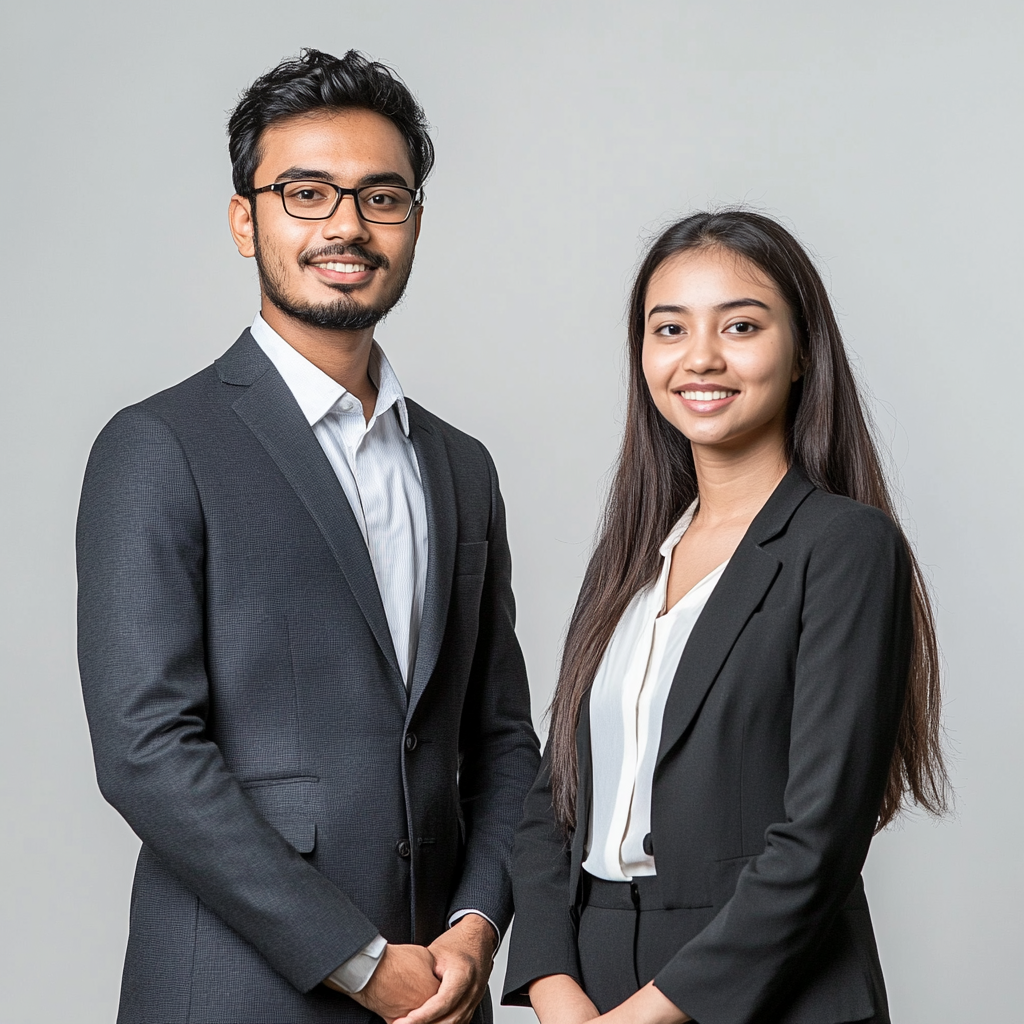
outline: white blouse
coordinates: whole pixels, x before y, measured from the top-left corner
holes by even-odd
[[[659,550],[664,562],[657,582],[633,598],[618,623],[595,676],[590,699],[590,719],[594,797],[583,869],[598,878],[625,882],[637,875],[656,875],[655,859],[643,851],[643,839],[650,831],[651,792],[665,706],[685,644],[708,599],[729,562],[724,562],[701,580],[668,611],[664,612],[672,553],[694,516],[696,501],[677,522]]]

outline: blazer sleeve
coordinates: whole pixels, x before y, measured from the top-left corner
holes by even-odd
[[[491,499],[487,561],[480,605],[478,635],[460,727],[460,798],[465,830],[465,843],[462,869],[449,904],[448,915],[468,908],[485,914],[503,933],[512,917],[510,862],[514,831],[521,817],[524,798],[539,767],[539,745],[532,723],[529,690],[524,659],[515,633],[515,605],[511,584],[511,558],[506,532],[504,507],[493,462],[481,444],[490,479]]]
[[[911,646],[910,564],[902,535],[881,511],[860,506],[836,515],[815,541],[807,564],[800,639],[795,667],[788,778],[784,798],[785,818],[766,829],[764,852],[743,867],[734,894],[708,926],[677,953],[655,978],[655,986],[700,1024],[726,1024],[763,1018],[799,981],[800,971],[857,882],[875,828],[894,749],[904,698]]]
[[[582,985],[577,942],[577,929],[574,909],[570,904],[570,843],[556,823],[553,812],[550,773],[550,743],[545,751],[539,772],[526,800],[523,819],[516,833],[513,861],[513,881],[516,914],[512,929],[502,1001],[503,1005],[530,1006],[528,991],[530,983],[539,978],[554,974],[567,974]]]
[[[207,729],[211,697],[204,656],[204,523],[199,494],[185,454],[171,427],[149,410],[137,405],[118,414],[97,438],[86,472],[77,528],[80,671],[100,790],[160,861],[300,991],[309,991],[376,936],[377,929],[340,890],[292,848],[260,814],[228,767]]]

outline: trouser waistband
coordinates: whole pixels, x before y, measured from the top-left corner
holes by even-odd
[[[582,886],[583,906],[590,906],[616,910],[657,910],[664,909],[664,903],[661,897],[659,878],[655,875],[635,877],[632,881],[609,881],[595,877],[584,870],[582,874]]]

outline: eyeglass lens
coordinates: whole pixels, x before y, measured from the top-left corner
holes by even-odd
[[[339,201],[339,195],[330,184],[313,180],[288,182],[280,189],[286,212],[298,218],[319,219],[331,216]],[[402,188],[383,185],[373,185],[359,189],[356,196],[360,213],[365,220],[380,223],[400,223],[407,219],[413,203],[413,196]]]

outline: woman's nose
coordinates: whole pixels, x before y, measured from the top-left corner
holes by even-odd
[[[691,332],[691,343],[687,346],[685,359],[686,369],[696,373],[704,373],[724,369],[724,360],[717,333],[713,330],[699,329]]]

